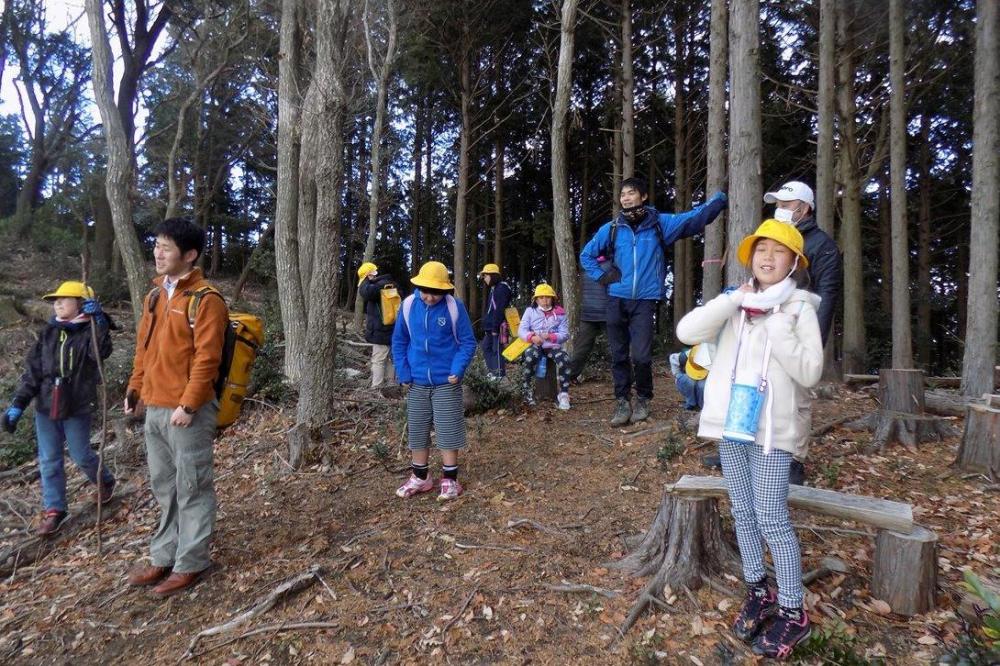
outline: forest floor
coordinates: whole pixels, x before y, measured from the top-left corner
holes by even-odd
[[[657,364],[653,419],[637,426],[614,430],[606,424],[612,405],[606,374],[573,389],[574,408],[566,414],[549,405],[487,412],[467,419],[469,446],[461,458],[464,496],[443,505],[431,494],[401,501],[393,493],[409,471],[400,431],[405,421],[402,401],[346,384],[339,399],[342,416],[328,427],[322,460],[290,476],[283,458],[293,411],[257,402],[217,440],[215,469],[219,508],[210,574],[190,591],[163,601],[125,584],[125,571],[144,557],[159,515],[146,481],[141,431],[109,445],[108,462],[124,485],[103,520],[103,555],[98,555],[90,488],[67,460],[72,520],[40,547],[30,539],[40,490],[30,465],[0,481],[0,553],[15,544],[32,544],[0,570],[0,663],[151,663],[259,664],[589,663],[743,664],[754,660],[728,631],[741,599],[704,587],[688,595],[677,590],[668,607],[647,612],[624,637],[618,631],[643,582],[605,566],[625,554],[625,538],[647,529],[665,485],[685,474],[708,474],[699,459],[714,448],[694,437],[694,416],[685,412],[663,365]],[[994,576],[1000,568],[1000,517],[995,486],[952,469],[959,438],[921,446],[916,454],[894,446],[881,454],[865,453],[872,436],[836,426],[813,443],[808,485],[913,503],[915,520],[937,532],[940,542],[938,609],[913,619],[896,615],[868,594],[874,542],[869,528],[794,511],[807,571],[832,554],[850,565],[850,573],[821,578],[809,587],[807,602],[817,633],[801,664],[932,663],[963,634],[957,610],[963,567]],[[814,427],[874,410],[872,392],[836,386],[814,404]],[[193,640],[200,631],[228,622],[272,593],[284,582],[315,570],[295,591],[230,632]],[[563,584],[584,584],[612,592],[613,597],[553,590]],[[719,582],[738,592],[740,583],[720,577]],[[641,433],[668,423],[670,429]]]

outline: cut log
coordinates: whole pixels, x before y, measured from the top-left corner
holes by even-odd
[[[926,386],[945,388],[959,388],[961,381],[961,377],[944,376],[938,377],[925,377],[924,382]],[[879,382],[879,375],[863,374],[845,374],[843,377],[844,382],[848,384],[866,384]]]
[[[907,533],[914,529],[912,511],[909,504],[871,497],[852,495],[835,491],[804,486],[790,486],[788,501],[789,507],[873,525],[878,528]],[[715,497],[729,497],[725,479],[720,477],[683,475],[673,486],[667,486],[668,492],[682,496]]]
[[[735,573],[740,570],[738,557],[735,550],[723,537],[717,499],[707,497],[677,497],[668,491],[664,494],[652,524],[633,552],[620,561],[608,563],[607,567],[626,571],[637,577],[653,575],[649,582],[640,593],[621,628],[624,635],[648,606],[664,602],[663,593],[666,586],[678,591],[685,587],[697,590],[703,583],[703,579],[721,573]]]
[[[994,481],[1000,480],[1000,406],[989,406],[985,404],[971,404],[968,408],[965,421],[965,428],[955,464],[960,469],[985,473]],[[998,396],[987,398],[990,404],[1000,404],[1000,400],[992,400]]]
[[[876,538],[871,590],[873,596],[886,602],[896,614],[909,616],[921,614],[934,608],[937,583],[937,537],[935,533],[918,525],[909,535],[882,529]]]
[[[544,378],[535,378],[535,398],[539,401],[556,401],[558,391],[557,384],[557,374],[556,365],[553,360],[547,358],[546,365],[546,373]]]
[[[952,433],[938,417],[925,415],[925,403],[923,371],[913,369],[883,369],[879,376],[879,393],[881,405],[874,431],[873,442],[881,452],[890,443],[899,442],[911,451],[915,451],[919,442],[937,438],[939,441]]]
[[[965,416],[970,401],[965,397],[954,391],[942,390],[930,390],[925,392],[925,407],[928,412],[935,414],[947,416]]]

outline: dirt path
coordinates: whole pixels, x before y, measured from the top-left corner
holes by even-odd
[[[196,663],[657,663],[743,663],[750,660],[726,636],[739,601],[704,588],[690,598],[680,590],[670,612],[647,613],[623,640],[617,630],[642,582],[601,567],[624,553],[624,537],[645,529],[658,503],[662,485],[685,473],[707,473],[698,462],[711,449],[680,428],[637,438],[628,433],[685,420],[679,398],[659,369],[652,422],[617,431],[607,427],[609,386],[594,381],[574,390],[574,408],[565,414],[546,404],[529,412],[491,413],[468,419],[470,447],[461,464],[466,495],[444,506],[429,495],[402,502],[392,493],[407,472],[398,437],[399,406],[387,405],[389,416],[359,413],[362,434],[334,434],[331,460],[289,478],[281,474],[285,421],[271,409],[260,407],[218,442],[216,468],[220,506],[214,555],[218,568],[191,592],[163,602],[123,584],[124,571],[145,552],[157,515],[142,475],[140,439],[115,453],[121,469],[136,465],[130,481],[142,489],[126,499],[105,526],[105,556],[98,562],[92,529],[65,536],[42,560],[22,563],[0,586],[0,661],[7,663],[176,663],[198,631],[226,622],[290,578],[319,565],[322,579],[228,635],[198,642]],[[951,600],[963,565],[982,571],[999,567],[997,497],[978,479],[963,479],[950,471],[958,440],[926,446],[915,456],[893,448],[882,457],[861,454],[869,436],[835,428],[813,447],[810,484],[913,502],[918,520],[942,536],[941,610],[913,619],[876,613],[867,592],[873,543],[863,535],[828,531],[842,523],[799,514],[806,569],[831,553],[851,563],[852,573],[813,583],[807,602],[819,627],[834,632],[830,645],[846,646],[866,662],[884,655],[893,663],[928,662],[959,629]],[[842,389],[835,399],[817,401],[813,425],[872,409],[869,397]],[[547,589],[566,582],[622,592],[613,598]],[[0,487],[4,496],[34,503],[38,482]],[[683,446],[683,453],[662,466],[656,456],[668,436]],[[269,624],[274,628],[219,647],[223,640]],[[334,628],[286,628],[290,623],[333,623]],[[89,496],[86,488],[72,496],[74,513]],[[10,529],[0,542],[17,537]],[[387,445],[388,457],[375,457]]]

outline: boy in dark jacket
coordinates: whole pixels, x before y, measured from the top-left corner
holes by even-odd
[[[486,301],[486,310],[482,318],[483,339],[480,343],[488,370],[488,378],[495,381],[501,379],[505,374],[505,360],[502,355],[501,347],[503,343],[500,338],[501,328],[505,322],[505,311],[510,304],[512,292],[509,286],[503,281],[500,268],[497,264],[490,263],[483,266],[480,276],[488,289]]]
[[[371,262],[365,262],[358,269],[359,284],[358,292],[365,304],[365,341],[373,345],[371,362],[372,368],[372,387],[376,388],[384,383],[395,384],[395,372],[391,355],[393,324],[384,325],[381,304],[381,292],[384,287],[396,285],[392,274],[379,274],[377,265]]]
[[[103,504],[112,497],[115,480],[107,467],[102,467],[98,483],[98,459],[90,445],[90,429],[99,375],[92,344],[91,319],[96,323],[100,359],[108,358],[112,349],[108,319],[95,299],[93,289],[80,282],[63,282],[56,291],[43,297],[53,303],[54,316],[41,332],[36,343],[27,356],[25,369],[11,404],[3,416],[3,426],[9,433],[14,433],[18,421],[31,401],[35,401],[35,422],[44,515],[35,532],[40,536],[47,536],[58,530],[67,517],[66,480],[64,466],[64,445],[68,447],[71,458],[90,481],[98,486],[98,497]]]

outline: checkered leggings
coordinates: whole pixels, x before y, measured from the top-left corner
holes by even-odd
[[[720,444],[720,455],[724,474],[726,478],[745,579],[749,583],[761,580],[765,575],[763,542],[766,541],[771,553],[777,576],[779,603],[786,607],[797,608],[802,606],[803,596],[801,555],[799,542],[791,522],[787,504],[791,453],[775,449],[765,456],[760,445],[739,443],[723,440]]]

